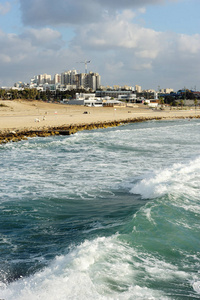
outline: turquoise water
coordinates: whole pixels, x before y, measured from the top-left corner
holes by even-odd
[[[35,138],[17,143],[11,143],[0,146],[1,167],[0,184],[0,299],[11,300],[19,300],[110,299],[200,299],[200,150],[200,120],[155,121],[132,124],[115,128],[79,132],[74,135],[62,137]]]

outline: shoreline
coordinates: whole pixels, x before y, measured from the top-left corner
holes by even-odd
[[[114,127],[119,126],[124,124],[154,120],[163,120],[200,118],[200,110],[157,110],[158,111],[140,105],[136,105],[124,107],[111,107],[107,108],[101,107],[95,107],[73,106],[60,104],[48,103],[37,101],[14,101],[0,101],[0,144],[11,142],[15,142],[26,139],[30,137],[44,137],[56,135],[69,135],[82,130],[91,130],[101,128]]]

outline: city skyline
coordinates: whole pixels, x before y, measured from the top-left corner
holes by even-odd
[[[101,76],[97,73],[91,72],[79,73],[74,69],[75,70],[70,70],[60,73],[61,74],[56,73],[53,77],[49,74],[45,73],[44,74],[34,75],[34,77],[30,80],[28,84],[30,83],[30,88],[33,88],[43,84],[53,85],[55,90],[56,89],[60,87],[59,86],[67,87],[70,89],[75,89],[79,88],[96,90],[100,88],[101,84]],[[21,82],[18,82],[19,86]],[[16,83],[15,83],[16,86],[18,84]]]
[[[90,89],[94,91],[101,89],[105,90],[109,89],[114,90],[120,90],[122,89],[134,91],[140,93],[145,91],[154,93],[157,91],[152,89],[144,90],[143,91],[142,86],[136,84],[131,86],[126,85],[122,86],[117,85],[109,86],[101,86],[101,77],[99,73],[95,73],[91,71],[83,73],[79,73],[74,69],[72,70],[68,70],[61,73],[57,73],[53,75],[47,73],[35,75],[27,82],[20,82],[22,81],[15,82],[11,89],[36,88],[42,87],[46,90],[57,90],[55,89],[68,90],[78,89],[82,88],[88,90]],[[157,92],[167,93],[174,92],[174,90],[168,87],[162,88],[162,90],[159,86]]]
[[[17,81],[27,81],[35,74],[56,74],[59,69],[62,73],[67,69],[75,69],[84,74],[85,68],[84,61],[89,60],[88,71],[98,72],[102,78],[102,85],[128,85],[132,86],[139,84],[145,89],[154,89],[170,87],[176,90],[185,87],[200,90],[200,58],[199,53],[200,49],[199,18],[200,0],[171,0],[167,1],[161,0],[143,0],[139,2],[134,0],[119,1],[115,0],[106,1],[102,0],[86,1],[75,0],[72,4],[70,0],[59,0],[55,3],[51,0],[31,1],[19,0],[11,0],[9,1],[1,1],[0,8],[0,43],[1,47],[0,60],[0,86],[11,86]]]

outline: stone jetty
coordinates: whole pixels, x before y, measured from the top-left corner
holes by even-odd
[[[154,120],[171,119],[173,118],[159,117],[137,117],[133,118],[122,120],[102,122],[96,122],[88,124],[83,124],[75,125],[75,124],[59,126],[60,127],[43,128],[31,130],[31,129],[16,130],[10,131],[11,130],[0,131],[0,144],[2,144],[10,142],[16,142],[30,138],[39,137],[45,137],[59,135],[70,135],[82,130],[91,130],[103,128],[114,127],[130,123],[142,122],[147,121]],[[195,118],[200,118],[200,114],[195,116],[188,117],[188,119]],[[172,119],[183,119],[183,117],[176,117]]]

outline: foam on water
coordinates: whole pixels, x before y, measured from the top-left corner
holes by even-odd
[[[198,198],[199,194],[198,192],[200,187],[200,156],[194,160],[186,164],[175,164],[171,167],[164,169],[157,170],[153,173],[145,175],[143,179],[138,181],[131,189],[130,192],[134,194],[140,194],[144,198],[153,198],[162,196],[166,194],[173,194],[190,195],[191,198]]]
[[[5,284],[0,286],[1,296],[7,300],[34,300],[41,299],[45,300],[68,299],[97,299],[164,299],[174,299],[169,292],[165,294],[161,291],[155,290],[154,286],[155,282],[159,285],[164,284],[167,286],[173,282],[174,286],[174,295],[180,292],[180,286],[178,289],[178,281],[186,282],[192,281],[192,276],[188,272],[180,271],[177,266],[166,262],[159,256],[156,257],[148,253],[142,252],[121,241],[118,235],[108,238],[103,237],[90,241],[86,241],[82,244],[74,249],[68,254],[57,257],[50,265],[43,270],[27,278],[22,278],[14,282],[7,286]],[[195,291],[198,292],[198,281],[192,283]],[[149,287],[146,286],[146,282],[148,282]]]
[[[110,238],[98,238],[92,241],[86,241],[66,255],[58,257],[54,260],[50,266],[28,278],[22,278],[8,286],[1,286],[1,296],[7,300],[12,300],[16,299],[21,300],[34,300],[41,299],[45,300],[68,299],[103,299],[129,299],[134,295],[135,299],[169,299],[163,293],[150,288],[144,287],[142,279],[138,280],[142,273],[147,274],[144,276],[154,276],[154,280],[160,280],[161,277],[166,280],[177,276],[183,278],[186,276],[183,272],[178,272],[177,268],[171,265],[159,261],[147,256],[143,258],[134,249],[119,241],[117,236]]]
[[[199,205],[200,175],[199,121],[180,120],[168,122],[150,122],[88,132],[81,132],[69,137],[53,137],[32,139],[15,144],[0,145],[2,172],[0,176],[0,188],[1,192],[0,207],[2,231],[0,237],[1,246],[4,253],[1,260],[2,269],[5,275],[0,286],[0,298],[8,300],[104,299],[134,300],[157,299],[199,299],[200,267]]]

